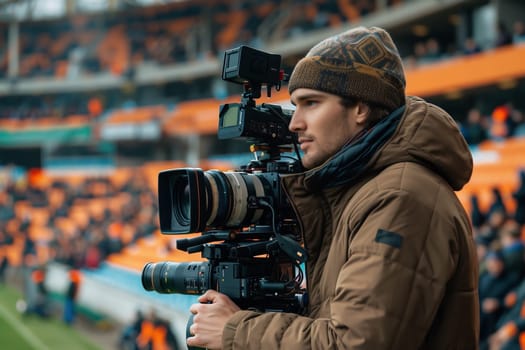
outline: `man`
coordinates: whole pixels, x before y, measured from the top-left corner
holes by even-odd
[[[283,185],[299,219],[308,256],[306,265],[309,308],[306,315],[283,313],[260,313],[239,309],[228,297],[215,291],[207,291],[190,309],[194,316],[187,345],[216,349],[418,349],[478,349],[479,313],[477,289],[478,273],[477,260],[468,217],[455,194],[470,178],[472,170],[471,154],[453,119],[441,109],[415,97],[405,97],[405,78],[399,54],[388,33],[381,29],[359,27],[325,40],[317,45],[296,65],[289,82],[291,101],[296,107],[289,129],[298,134],[305,172],[283,176]]]

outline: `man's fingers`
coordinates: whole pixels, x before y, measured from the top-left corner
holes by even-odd
[[[217,291],[213,290],[209,289],[211,290],[208,290],[202,295],[198,298],[198,300],[201,304],[202,303],[214,302],[219,294]]]
[[[190,335],[194,336],[196,335],[195,324],[193,324],[189,327],[189,331]]]
[[[194,315],[198,313],[200,304],[192,304],[189,311]]]
[[[201,338],[200,340],[199,336],[194,336],[187,338],[186,342],[188,346],[196,347],[200,347],[205,348],[204,343],[203,345]]]

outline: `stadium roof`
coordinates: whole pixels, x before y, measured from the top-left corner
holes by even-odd
[[[142,6],[147,6],[177,2],[188,1],[186,0],[0,0],[0,21],[6,22],[15,20],[18,21],[36,19],[48,19],[57,18],[76,13],[91,13],[130,8]]]

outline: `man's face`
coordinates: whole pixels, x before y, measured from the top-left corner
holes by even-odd
[[[288,128],[293,132],[297,133],[300,147],[303,152],[302,163],[305,168],[310,169],[322,164],[330,157],[340,150],[342,146],[352,138],[364,128],[363,109],[363,103],[352,107],[347,107],[342,104],[339,96],[307,88],[300,88],[293,91],[291,95],[291,102],[297,107]]]

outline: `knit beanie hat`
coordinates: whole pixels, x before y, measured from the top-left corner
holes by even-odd
[[[312,48],[296,65],[291,75],[288,86],[290,94],[297,88],[308,88],[323,91],[343,97],[348,97],[383,106],[392,111],[405,103],[405,79],[402,63],[397,49],[390,36],[385,30],[375,27],[356,27],[340,34],[327,38]]]

